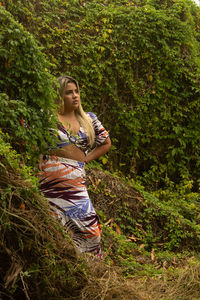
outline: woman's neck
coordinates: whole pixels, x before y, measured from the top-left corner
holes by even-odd
[[[64,111],[62,115],[65,116],[72,117],[76,116],[75,111],[76,110],[70,110],[64,109]]]

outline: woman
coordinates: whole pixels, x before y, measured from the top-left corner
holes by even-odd
[[[85,113],[82,108],[81,104],[79,86],[76,80],[69,76],[58,77],[60,88],[59,92],[60,96],[60,109],[58,113],[58,118],[60,122],[56,131],[58,139],[57,147],[49,151],[48,155],[42,156],[40,179],[41,190],[49,201],[52,212],[59,218],[66,230],[70,229],[73,233],[73,240],[80,252],[90,252],[95,254],[101,259],[101,249],[100,245],[101,231],[99,220],[89,198],[85,183],[85,173],[84,168],[85,164],[99,157],[107,152],[111,146],[111,142],[108,133],[97,118],[95,114],[91,113]],[[95,148],[89,152],[87,151],[95,144]],[[51,130],[52,134],[55,131]]]

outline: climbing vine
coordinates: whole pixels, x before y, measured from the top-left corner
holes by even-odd
[[[194,189],[198,190],[198,178],[200,162],[199,148],[200,122],[198,113],[199,109],[199,72],[200,68],[199,51],[199,9],[191,0],[181,1],[157,1],[153,0],[143,1],[63,1],[10,1],[1,1],[6,9],[36,38],[50,62],[47,68],[50,73],[56,76],[61,73],[67,73],[77,78],[80,82],[82,99],[85,110],[91,110],[97,113],[104,124],[110,131],[113,147],[109,155],[109,163],[104,166],[113,171],[119,170],[152,188],[169,186],[172,182],[179,183],[185,180],[192,180]]]

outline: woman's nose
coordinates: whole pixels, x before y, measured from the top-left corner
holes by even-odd
[[[77,97],[77,92],[75,90],[73,93],[73,97]]]

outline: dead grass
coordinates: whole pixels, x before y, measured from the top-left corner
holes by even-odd
[[[162,275],[152,277],[152,278],[145,276],[142,278],[128,279],[130,285],[135,286],[136,284],[138,290],[143,290],[144,293],[149,295],[149,299],[158,300],[200,300],[200,262],[195,258],[191,258],[187,261],[185,261],[185,265],[181,267],[175,268],[163,269]]]
[[[165,299],[167,298],[171,300],[175,300],[179,299],[184,300],[196,300],[200,299],[200,262],[196,261],[196,265],[190,265],[190,263],[187,265],[174,271],[174,274],[169,274],[169,272],[164,272],[163,276],[162,281],[151,280],[152,289],[151,294],[154,299]]]

